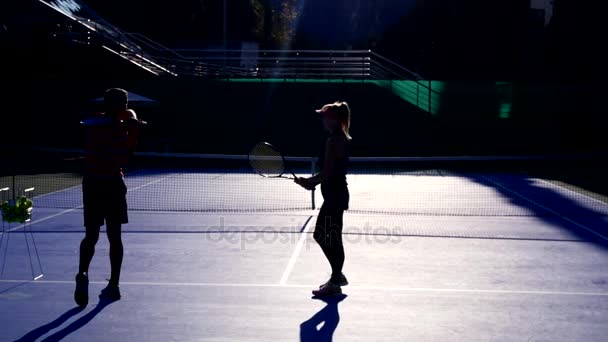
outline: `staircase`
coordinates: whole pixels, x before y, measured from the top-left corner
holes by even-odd
[[[442,87],[441,82],[427,81],[417,74],[370,50],[259,50],[255,49],[231,50],[170,49],[138,33],[125,33],[99,16],[95,11],[79,0],[37,0],[41,3],[71,19],[83,29],[88,44],[94,44],[152,74],[158,76],[183,76],[211,78],[231,82],[360,82],[371,83],[388,90],[405,101],[432,115],[437,115]],[[73,32],[68,35],[73,38]]]
[[[146,46],[139,45],[130,39],[129,36],[96,14],[95,11],[79,0],[39,0],[39,2],[55,11],[72,20],[80,30],[73,32],[58,32],[54,33],[56,38],[64,37],[69,40],[78,39],[75,35],[82,35],[79,39],[87,44],[94,44],[154,75],[161,76],[169,75],[178,76],[157,61],[157,57],[150,54]]]

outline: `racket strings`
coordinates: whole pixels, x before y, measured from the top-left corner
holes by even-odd
[[[260,143],[253,148],[249,155],[249,161],[251,166],[257,173],[267,177],[279,177],[284,173],[285,169],[284,161],[280,153],[267,144]]]

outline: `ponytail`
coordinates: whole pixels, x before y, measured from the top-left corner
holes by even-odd
[[[351,140],[352,138],[349,133],[351,120],[351,113],[350,108],[347,102],[338,101],[334,103],[334,106],[341,129],[348,140]]]

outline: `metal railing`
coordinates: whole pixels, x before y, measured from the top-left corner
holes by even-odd
[[[72,22],[76,23],[78,28],[84,31],[68,32],[56,32],[52,34],[57,38],[65,37],[68,39],[74,39],[75,34],[80,33],[87,36],[85,40],[87,44],[95,44],[116,55],[155,75],[176,75],[161,64],[156,58],[147,48],[148,45],[138,44],[132,40],[124,32],[101,17],[92,9],[82,2],[78,0],[63,1],[53,0],[37,0],[42,4],[70,19]]]
[[[421,76],[386,58],[370,50],[264,50],[250,49],[232,50],[210,49],[171,49],[139,33],[126,33],[103,19],[85,4],[77,0],[69,1],[39,0],[40,2],[71,19],[83,27],[88,35],[87,40],[155,75],[162,75],[200,77],[221,79],[272,80],[313,80],[350,82],[357,81],[373,83],[389,90],[399,97],[423,110],[433,114],[437,111],[439,94],[433,90],[431,81],[424,80]]]

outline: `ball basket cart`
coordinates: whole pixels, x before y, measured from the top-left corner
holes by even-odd
[[[28,254],[31,271],[32,279],[37,280],[43,277],[43,270],[39,254],[32,229],[32,218],[34,188],[28,188],[24,190],[20,196],[16,196],[16,191],[13,186],[12,197],[10,194],[10,187],[0,188],[0,212],[2,216],[2,229],[0,233],[0,253],[2,253],[2,257],[0,273],[0,278],[3,277],[7,260],[10,239],[11,235],[22,229]],[[36,259],[39,273],[35,272],[35,265],[34,258],[32,254],[34,254]]]

